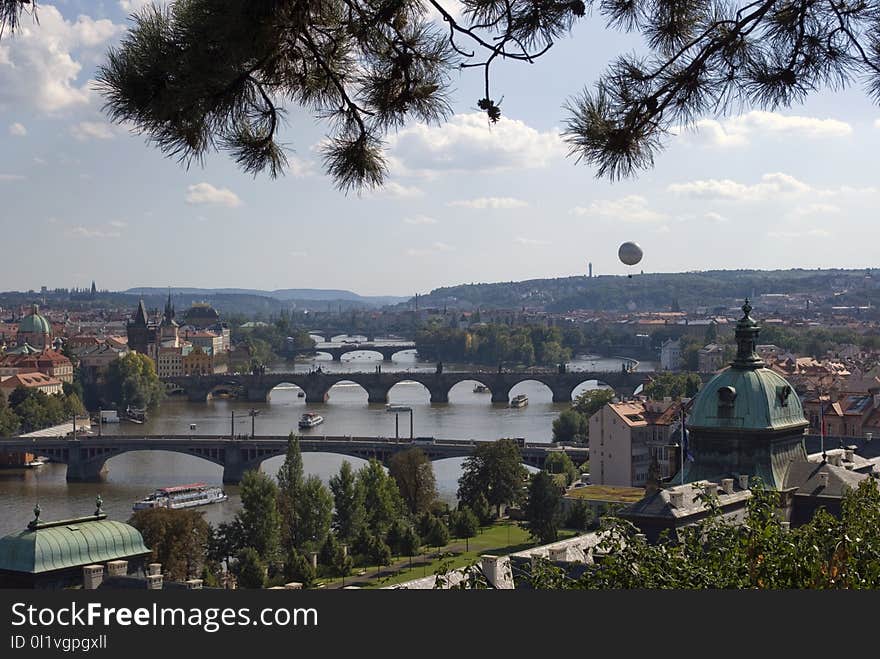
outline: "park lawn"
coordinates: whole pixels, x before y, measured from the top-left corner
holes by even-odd
[[[538,544],[529,535],[527,530],[515,523],[500,522],[483,529],[477,536],[469,539],[469,551],[464,551],[465,540],[454,537],[446,547],[438,549],[431,548],[427,557],[423,554],[413,557],[413,567],[409,568],[409,560],[398,567],[395,573],[387,576],[388,568],[383,568],[380,579],[375,579],[376,566],[357,569],[365,569],[370,578],[367,582],[359,583],[362,588],[380,588],[432,575],[443,565],[450,569],[456,569],[479,561],[479,557],[486,554],[505,555],[525,550]],[[559,530],[559,541],[574,536],[576,532],[568,530]],[[331,581],[323,580],[325,584],[338,583],[341,579],[335,579]],[[461,549],[450,553],[450,547],[460,547]]]

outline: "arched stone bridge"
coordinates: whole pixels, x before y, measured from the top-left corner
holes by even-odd
[[[314,348],[300,348],[289,352],[295,355],[306,354],[325,353],[330,355],[334,361],[341,361],[342,356],[349,353],[360,351],[367,351],[379,353],[382,355],[384,361],[391,361],[393,356],[398,353],[404,351],[415,350],[416,346],[415,342],[408,342],[377,344],[370,342],[363,343],[351,343],[339,345],[326,346],[318,343]]]
[[[106,473],[106,462],[113,457],[132,451],[156,450],[176,452],[201,458],[223,467],[223,483],[235,484],[239,483],[245,471],[258,468],[265,459],[286,454],[289,439],[285,436],[271,436],[242,439],[212,436],[103,436],[73,440],[58,438],[18,438],[0,439],[0,452],[28,452],[49,457],[54,461],[67,464],[67,480],[73,482],[88,482],[101,481]],[[421,448],[431,461],[470,455],[479,442],[472,440],[449,440],[429,438],[401,439],[378,437],[300,437],[301,452],[333,453],[365,459],[375,458],[386,464],[395,453],[415,447]],[[539,443],[528,443],[518,440],[524,464],[542,469],[548,454],[565,450],[577,465],[588,459],[588,448],[559,448]]]
[[[366,389],[369,403],[387,403],[390,389],[398,383],[411,381],[420,383],[429,391],[431,403],[448,403],[450,389],[462,381],[476,381],[486,386],[491,392],[491,400],[495,403],[508,403],[511,389],[517,384],[526,381],[537,381],[547,386],[552,393],[553,402],[570,402],[575,389],[585,382],[594,380],[612,387],[619,394],[630,395],[639,384],[645,384],[653,373],[645,372],[570,372],[547,371],[497,372],[489,371],[426,373],[409,372],[367,373],[269,373],[258,375],[238,375],[186,376],[167,378],[165,382],[185,392],[190,401],[207,401],[214,391],[235,391],[250,401],[268,401],[272,390],[280,384],[293,384],[303,389],[307,403],[327,402],[330,388],[340,382],[353,382]]]

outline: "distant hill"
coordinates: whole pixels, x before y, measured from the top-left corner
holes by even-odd
[[[240,295],[266,297],[285,302],[292,302],[300,306],[313,306],[305,303],[337,303],[341,302],[356,303],[363,306],[378,307],[397,304],[406,301],[406,297],[384,296],[362,296],[347,290],[321,289],[281,289],[270,291],[254,289],[226,288],[204,288],[174,287],[171,292],[176,296],[188,296],[208,298],[220,296]],[[123,291],[128,294],[144,296],[167,295],[167,289],[159,287],[136,287]],[[352,305],[343,305],[347,307]]]
[[[578,309],[619,311],[628,309],[649,310],[668,310],[676,306],[683,310],[699,308],[729,307],[741,304],[743,298],[769,294],[806,295],[815,306],[871,304],[875,306],[880,302],[880,275],[864,270],[825,269],[821,270],[792,269],[771,271],[753,270],[723,270],[674,273],[634,274],[631,279],[625,276],[571,277],[510,282],[467,284],[436,289],[418,299],[419,308],[443,308],[467,310],[476,308],[493,309],[537,308],[555,312],[565,312]]]

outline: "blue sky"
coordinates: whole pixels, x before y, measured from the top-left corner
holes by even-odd
[[[617,245],[627,240],[639,241],[645,252],[644,271],[661,272],[716,268],[875,267],[875,246],[880,238],[876,160],[880,147],[880,112],[859,89],[815,95],[804,105],[767,113],[746,108],[744,115],[702,120],[698,128],[670,140],[653,170],[617,184],[595,179],[595,171],[568,158],[558,135],[565,99],[596,80],[614,55],[638,47],[634,37],[602,29],[601,17],[588,18],[535,65],[505,64],[494,69],[496,97],[503,96],[503,120],[491,128],[476,108],[482,84],[478,71],[455,73],[454,116],[443,127],[412,125],[389,137],[392,176],[383,192],[344,196],[322,172],[314,150],[324,128],[305,113],[291,107],[282,140],[293,148],[291,172],[278,180],[245,175],[221,154],[187,170],[101,116],[101,99],[89,84],[109,45],[123,35],[128,11],[143,2],[132,0],[93,2],[70,0],[40,5],[40,23],[0,42],[0,224],[5,248],[0,253],[0,290],[89,285],[118,289],[141,285],[276,288],[344,288],[363,294],[409,295],[445,285],[583,274],[589,260],[598,274],[626,272],[616,258]]]

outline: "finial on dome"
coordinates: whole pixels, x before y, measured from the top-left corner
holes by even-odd
[[[94,514],[97,516],[103,514],[102,505],[103,507],[103,500],[100,494],[98,494],[95,501],[96,503],[96,510]]]
[[[750,300],[746,296],[744,304],[741,308],[744,313],[745,317],[748,317],[753,308],[750,304]]]
[[[40,503],[36,503],[33,510],[34,516],[35,517],[34,522],[35,523],[39,521],[39,517],[41,513],[41,508],[39,504]]]

